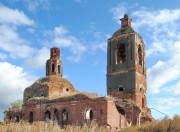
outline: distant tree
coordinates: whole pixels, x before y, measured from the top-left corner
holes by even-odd
[[[10,110],[20,110],[22,107],[23,101],[19,99],[20,100],[17,100],[12,103],[11,104],[9,108],[7,109]]]
[[[9,111],[21,110],[22,108],[23,100],[19,100],[21,99],[17,100],[11,103],[9,108],[2,113],[4,113],[4,117],[6,117],[6,113]]]
[[[23,102],[23,101],[19,99],[20,100],[17,100],[12,103],[11,104],[9,108],[3,112],[4,114],[5,116],[6,114],[6,112],[11,111],[17,110],[21,110]]]

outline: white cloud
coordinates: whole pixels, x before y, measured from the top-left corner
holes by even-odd
[[[122,18],[123,18],[124,14],[126,14],[128,9],[127,7],[128,7],[126,2],[123,2],[117,5],[117,6],[110,9],[110,11],[113,15],[113,19],[117,21],[119,23],[120,23],[119,19]]]
[[[49,10],[51,6],[49,0],[24,0],[24,2],[26,6],[29,10],[34,12],[39,8],[46,10]]]
[[[0,46],[1,50],[9,54],[8,57],[15,58],[24,58],[22,59],[29,57],[35,51],[33,51],[34,49],[28,45],[29,42],[24,39],[19,35],[18,30],[18,26],[27,25],[28,27],[33,25],[34,23],[34,21],[28,18],[23,12],[16,9],[11,9],[5,6],[1,5],[0,6]],[[7,57],[7,55],[3,56],[6,57]]]
[[[1,75],[0,84],[1,84],[0,93],[1,100],[0,101],[0,106],[3,105],[8,105],[12,102],[18,99],[22,99],[23,94],[23,90],[33,82],[33,81],[37,78],[33,76],[28,74],[29,73],[24,72],[24,70],[20,67],[13,65],[7,62],[0,62],[0,77]]]
[[[172,112],[178,113],[180,109],[180,98],[168,97],[158,97],[160,98],[153,99],[151,105],[151,107],[156,109],[157,110],[161,112],[163,112],[163,114],[165,114],[171,117],[173,117],[174,113]]]
[[[81,4],[85,6],[87,4],[87,0],[74,0],[75,3]]]
[[[14,9],[14,10],[2,5],[1,3],[0,6],[0,23],[2,24],[6,23],[7,24],[22,25],[33,25],[34,23],[34,21],[28,18],[23,12],[18,10],[19,9]]]
[[[107,51],[107,39],[111,37],[110,35],[105,34],[101,32],[94,32],[93,34],[95,41],[93,42],[91,42],[91,49],[93,52],[99,50],[100,50],[106,53]]]
[[[0,53],[0,58],[1,60],[5,60],[7,57],[7,55],[3,53]]]
[[[173,83],[173,85],[167,86],[166,86],[163,88],[166,93],[167,91],[167,93],[172,95],[179,96],[180,94],[180,81],[176,82],[178,83]]]
[[[2,50],[9,53],[9,56],[12,58],[26,58],[28,57],[34,52],[32,47],[28,46],[27,41],[22,38],[21,38],[17,32],[15,26],[14,28],[9,26],[3,25],[1,26],[0,27],[0,46],[1,50]]]
[[[147,51],[147,57],[151,57],[155,55],[162,54],[166,54],[173,50],[171,47],[173,46],[175,42],[180,40],[178,36],[180,33],[179,31],[180,27],[179,23],[180,21],[180,9],[176,9],[168,10],[170,9],[155,10],[151,10],[144,8],[142,8],[138,10],[133,12],[132,15],[132,16],[136,18],[134,22],[133,20],[133,25],[137,31],[141,31],[142,30],[148,34],[150,34],[151,35],[147,35],[148,39],[152,42]]]
[[[152,67],[147,70],[148,78],[147,76],[148,84],[148,91],[152,93],[159,93],[160,91],[163,87],[163,86],[172,81],[180,77],[179,66],[180,68],[180,63],[179,59],[180,57],[180,53],[175,55],[171,58],[171,59],[165,62],[159,61]]]
[[[167,24],[167,26],[171,25],[172,27],[170,28],[173,28],[173,26],[176,22],[176,21],[180,19],[179,17],[180,15],[180,9],[175,9],[171,10],[167,9],[157,10],[151,10],[144,8],[140,8],[142,9],[133,12],[132,14],[135,18],[136,16],[135,25],[136,28],[140,26],[148,25],[148,28],[153,28],[159,26],[161,27],[162,26],[165,24]]]
[[[74,2],[79,3],[83,2],[81,1],[83,0],[74,0]]]
[[[46,35],[51,35],[52,39],[51,41],[47,42],[49,45],[58,47],[63,48],[68,48],[70,51],[72,55],[68,56],[67,59],[69,59],[71,61],[75,62],[79,62],[83,54],[84,53],[85,53],[87,47],[75,37],[69,34],[69,32],[66,28],[62,26],[57,26],[59,27],[55,27],[53,31],[49,31]]]
[[[95,50],[99,49],[103,51],[103,52],[107,52],[107,42],[99,42],[101,43],[97,42],[99,43],[94,43],[92,47],[93,50]]]
[[[24,65],[25,69],[36,68],[40,68],[45,67],[46,59],[47,61],[50,57],[50,50],[48,48],[44,47],[40,49],[36,49],[33,51],[35,51],[33,55],[25,60]]]

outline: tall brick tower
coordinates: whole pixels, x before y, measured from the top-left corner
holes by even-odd
[[[46,65],[46,76],[51,75],[58,75],[62,76],[62,63],[60,59],[60,49],[58,48],[51,48],[50,58],[51,59],[47,60]]]
[[[126,15],[125,13],[124,18],[120,19],[121,21],[121,28],[114,33],[112,37],[108,39],[107,60],[107,94],[115,97],[125,99],[130,99],[134,100],[141,110],[145,110],[147,108],[146,103],[146,72],[145,51],[145,45],[140,35],[139,34],[135,32],[131,26],[131,20],[127,14]]]

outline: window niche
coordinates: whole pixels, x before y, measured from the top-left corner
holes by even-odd
[[[58,122],[58,110],[56,108],[54,111],[53,120],[54,122]]]
[[[29,123],[32,123],[34,119],[34,117],[33,112],[30,112],[29,117]]]
[[[92,109],[87,109],[85,112],[85,119],[90,121],[91,120],[93,119],[93,113]]]
[[[45,121],[48,122],[51,120],[51,115],[50,111],[47,110],[45,113]]]
[[[15,118],[15,122],[19,122],[20,120],[19,116],[16,116]]]
[[[117,89],[119,91],[124,91],[124,89],[123,85],[119,85]]]
[[[62,112],[62,125],[64,125],[68,123],[68,112],[65,108]]]
[[[126,60],[126,47],[124,43],[120,43],[122,44],[117,45],[117,49],[116,60],[116,64],[121,64],[125,62]]]

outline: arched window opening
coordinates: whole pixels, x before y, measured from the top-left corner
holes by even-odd
[[[19,122],[20,121],[19,116],[16,116],[15,118],[15,122]]]
[[[141,92],[143,92],[143,88],[141,86],[140,91]]]
[[[118,86],[118,91],[124,91],[124,87],[121,85]]]
[[[56,65],[52,64],[52,72],[56,71],[55,70],[55,66]]]
[[[142,108],[145,108],[145,101],[143,97],[142,100]]]
[[[29,117],[29,122],[32,123],[34,119],[34,117],[33,112],[30,112]]]
[[[142,66],[143,61],[142,63],[143,60],[142,57],[142,50],[140,44],[138,47],[138,54],[139,64]]]
[[[118,89],[118,91],[124,91],[123,85],[122,87],[121,85]]]
[[[93,113],[92,109],[87,109],[85,113],[85,116],[86,120],[92,120],[93,118]]]
[[[66,124],[67,124],[68,120],[68,112],[65,108],[62,112],[62,121],[63,125]]]
[[[123,91],[123,87],[119,87],[118,91],[119,89],[119,91]]]
[[[53,120],[54,122],[58,122],[58,111],[56,110],[54,110]]]
[[[12,116],[10,116],[9,119],[10,122],[12,120]]]
[[[117,59],[116,64],[121,64],[125,62],[126,60],[126,51],[125,44],[121,43],[123,44],[119,44],[117,47],[117,53],[116,58],[117,56],[116,61]]]
[[[49,111],[46,111],[45,114],[45,120],[46,122],[50,121],[51,117],[51,115]]]
[[[60,65],[58,65],[58,73],[60,73]]]

